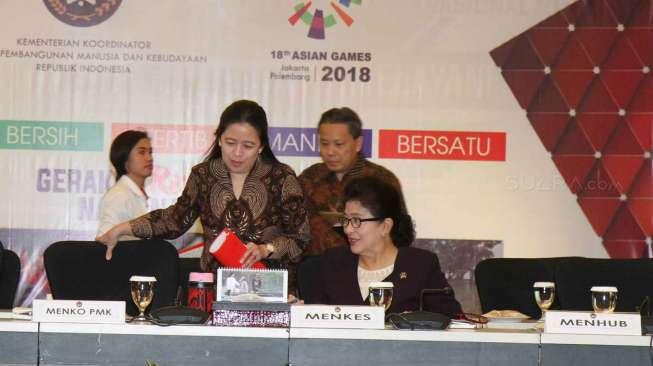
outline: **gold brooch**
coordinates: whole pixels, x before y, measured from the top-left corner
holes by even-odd
[[[401,272],[400,275],[400,279],[406,279],[407,277],[407,273],[405,272]]]

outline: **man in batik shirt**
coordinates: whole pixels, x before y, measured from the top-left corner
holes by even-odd
[[[331,109],[323,113],[318,124],[318,128],[321,162],[313,165],[302,172],[298,177],[304,191],[309,217],[311,232],[311,242],[304,250],[303,255],[319,255],[326,249],[346,244],[346,239],[336,225],[334,229],[334,214],[342,211],[340,205],[340,199],[343,188],[351,178],[366,176],[374,176],[391,184],[401,192],[399,180],[392,172],[381,166],[368,161],[361,153],[363,143],[362,128],[362,123],[356,112],[347,107]],[[405,202],[402,195],[402,205],[405,212]]]

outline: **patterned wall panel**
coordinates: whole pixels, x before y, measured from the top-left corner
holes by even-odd
[[[554,14],[490,52],[520,107],[527,111],[527,117],[544,146],[551,154],[553,161],[597,235],[601,237],[608,254],[614,258],[634,258],[648,256],[653,234],[653,167],[651,157],[653,144],[653,7],[650,0],[580,0]]]

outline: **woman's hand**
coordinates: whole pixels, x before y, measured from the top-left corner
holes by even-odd
[[[111,260],[113,250],[117,244],[119,236],[131,234],[131,228],[128,222],[126,222],[114,226],[108,231],[101,235],[96,237],[96,241],[100,242],[107,246],[106,254],[105,256],[106,260]]]
[[[257,245],[257,244],[250,242],[246,244],[247,249],[239,261],[243,264],[243,267],[248,268],[258,261],[266,257],[270,254],[266,248],[266,245],[264,244]]]
[[[291,294],[289,294],[288,297],[288,303],[292,305],[304,304],[304,300],[298,298]]]

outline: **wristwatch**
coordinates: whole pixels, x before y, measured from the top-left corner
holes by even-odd
[[[268,252],[268,254],[266,258],[268,258],[274,253],[275,249],[275,247],[273,245],[269,244],[265,244],[265,248]]]

